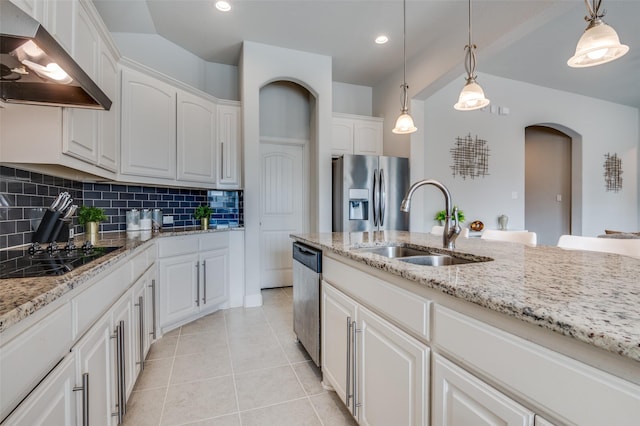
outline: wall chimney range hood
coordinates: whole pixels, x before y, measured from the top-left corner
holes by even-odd
[[[63,48],[39,23],[8,0],[0,0],[0,98],[9,103],[15,103],[110,110],[112,102],[105,93],[100,89]]]

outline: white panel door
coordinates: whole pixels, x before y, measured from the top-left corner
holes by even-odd
[[[525,408],[464,370],[435,353],[434,357],[433,424],[448,426],[465,426],[470,425],[485,426],[532,426],[534,422],[534,413]]]
[[[359,355],[357,376],[359,380],[357,387],[358,418],[361,425],[429,425],[428,411],[429,357],[429,349],[423,344],[366,309],[362,308],[358,312],[358,346],[356,350]]]
[[[70,353],[53,371],[21,404],[6,421],[6,425],[23,426],[46,426],[50,425],[63,426],[74,426],[80,423],[82,417],[76,420],[76,401],[81,401],[81,396],[76,394],[73,390],[76,382],[75,371],[75,356]]]
[[[219,249],[200,254],[202,275],[201,305],[200,303],[201,310],[206,310],[215,308],[229,299],[229,249]]]
[[[160,326],[165,327],[198,313],[199,309],[199,291],[198,286],[199,268],[199,260],[197,254],[192,254],[163,259],[159,263],[160,283],[160,295],[159,299],[160,307]]]
[[[292,285],[292,256],[290,234],[302,232],[307,228],[308,217],[306,210],[308,191],[308,180],[304,166],[305,162],[304,147],[300,145],[293,145],[266,143],[262,142],[261,147],[261,187],[260,202],[261,288],[272,288]]]
[[[215,183],[216,175],[215,167],[216,163],[216,104],[185,92],[180,91],[177,95],[177,175],[179,180],[207,183],[211,185]]]

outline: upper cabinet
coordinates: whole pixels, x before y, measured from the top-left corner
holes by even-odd
[[[186,92],[178,92],[177,99],[177,176],[178,180],[198,182],[211,184],[216,178],[216,145],[217,135],[216,131],[217,109],[214,103]]]
[[[332,156],[340,156],[345,154],[366,155],[383,155],[383,119],[381,118],[334,113],[333,119],[332,136]]]
[[[218,183],[217,187],[221,189],[237,189],[241,188],[241,158],[242,154],[241,133],[240,107],[235,105],[218,105],[218,137],[217,141],[218,151],[220,158],[220,171],[218,175]]]
[[[171,83],[169,79],[158,77],[132,64],[135,68],[127,66],[122,66],[121,173],[122,179],[142,183],[183,185],[222,189],[239,189],[241,185],[241,143],[240,108],[235,102],[219,101],[205,95],[200,96]]]
[[[118,169],[120,85],[117,50],[92,3],[86,0],[34,0],[15,3],[41,22],[82,68],[112,100],[112,106],[109,111],[7,104],[0,114],[1,126],[3,131],[1,140],[3,161],[10,163],[33,163],[45,168],[49,166],[64,166],[74,170],[110,179],[116,179]]]
[[[176,179],[176,103],[177,89],[162,81],[145,74],[129,68],[122,68],[122,110],[121,133],[121,174],[127,175],[166,179]]]

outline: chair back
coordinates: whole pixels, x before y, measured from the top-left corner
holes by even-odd
[[[481,235],[481,239],[512,242],[534,246],[537,244],[537,235],[535,232],[523,231],[513,231],[501,230],[485,229]]]
[[[557,246],[562,248],[569,249],[604,252],[619,254],[640,258],[640,239],[621,239],[603,238],[568,235],[562,235],[558,241]]]

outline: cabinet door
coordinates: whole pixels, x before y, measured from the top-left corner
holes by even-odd
[[[354,123],[353,153],[357,155],[383,155],[383,123],[379,121],[369,120],[364,120],[356,119]]]
[[[334,117],[332,127],[332,155],[339,156],[346,154],[353,154],[354,147],[353,143],[354,131],[353,121],[349,119],[337,117]]]
[[[448,426],[487,425],[516,425],[525,426],[534,424],[534,413],[525,408],[459,367],[435,353],[434,357],[433,424]]]
[[[70,354],[55,368],[21,404],[6,421],[7,425],[23,426],[49,425],[64,426],[73,426],[81,423],[82,416],[76,422],[76,405],[81,399],[81,395],[77,395],[73,390],[76,382],[75,367],[75,354]]]
[[[201,284],[202,288],[200,293],[201,301],[200,305],[202,310],[207,310],[212,309],[229,300],[229,249],[219,249],[200,254],[202,275]]]
[[[348,383],[352,376],[351,367],[346,367],[353,365],[347,350],[350,344],[350,336],[348,330],[348,324],[356,319],[357,306],[355,302],[331,286],[323,280],[322,287],[322,293],[321,336],[323,380],[328,381],[342,401],[351,409],[351,400],[347,401],[347,390],[351,388]]]
[[[220,158],[220,170],[218,176],[218,188],[223,189],[237,189],[241,187],[241,157],[242,153],[241,138],[240,108],[235,106],[223,105],[218,105],[218,150]]]
[[[137,71],[126,68],[122,70],[121,151],[121,172],[125,174],[158,178],[175,179],[176,175],[176,89],[165,83]]]
[[[199,291],[198,286],[199,264],[199,259],[197,254],[192,254],[163,259],[159,261],[160,284],[160,292],[159,296],[160,308],[160,326],[164,328],[198,313],[199,309]]]
[[[151,345],[156,339],[158,315],[157,311],[158,295],[158,283],[156,271],[156,267],[152,266],[149,270],[147,284],[145,288],[145,306],[144,310],[145,314],[145,330],[148,337],[145,339],[144,354],[145,359]]]
[[[124,340],[124,347],[123,351],[124,359],[124,371],[126,395],[129,395],[133,388],[136,378],[135,359],[134,328],[134,307],[132,300],[131,292],[127,292],[116,304],[112,309],[113,317],[112,332],[115,333],[118,325],[123,326]],[[114,371],[114,382],[117,383],[116,373]],[[116,389],[114,389],[113,397],[117,397]]]
[[[132,365],[134,380],[142,370],[146,353],[145,348],[147,344],[148,338],[146,319],[147,319],[146,306],[147,308],[146,297],[147,293],[146,291],[148,280],[148,274],[144,273],[135,283],[132,290],[133,315],[132,322],[132,335],[133,345],[132,352],[133,356]]]
[[[90,330],[73,349],[77,362],[76,382],[81,383],[83,373],[89,373],[89,424],[96,425],[109,425],[116,424],[118,418],[111,416],[116,410],[112,392],[115,387],[112,379],[115,369],[115,339],[111,339],[111,315],[104,315]],[[82,418],[79,412],[78,419]]]
[[[118,130],[119,122],[120,103],[119,88],[119,74],[116,59],[107,47],[102,43],[99,57],[100,77],[100,87],[107,95],[112,102],[111,110],[107,111],[99,111],[95,112],[98,116],[100,125],[99,126],[98,165],[100,167],[113,172],[117,172],[118,168],[118,157],[119,134]]]
[[[88,161],[96,165],[98,161],[98,112],[93,110],[73,108],[65,108],[65,115],[66,137],[63,138],[63,153]],[[98,81],[98,54],[101,41],[88,14],[80,4],[75,6],[73,46],[73,58],[94,81]]]
[[[429,363],[429,350],[426,346],[365,308],[359,308],[358,315],[358,373],[358,384],[356,394],[356,403],[360,405],[357,412],[360,425],[429,425],[428,407]]]
[[[179,180],[214,184],[216,176],[216,105],[203,99],[185,92],[178,92],[177,99],[177,175]]]
[[[61,0],[40,0],[35,4],[41,4],[43,9],[43,24],[47,30],[63,47],[70,55],[72,53],[73,41],[73,25],[74,15],[79,4],[77,1]],[[37,16],[36,19],[41,20]]]

